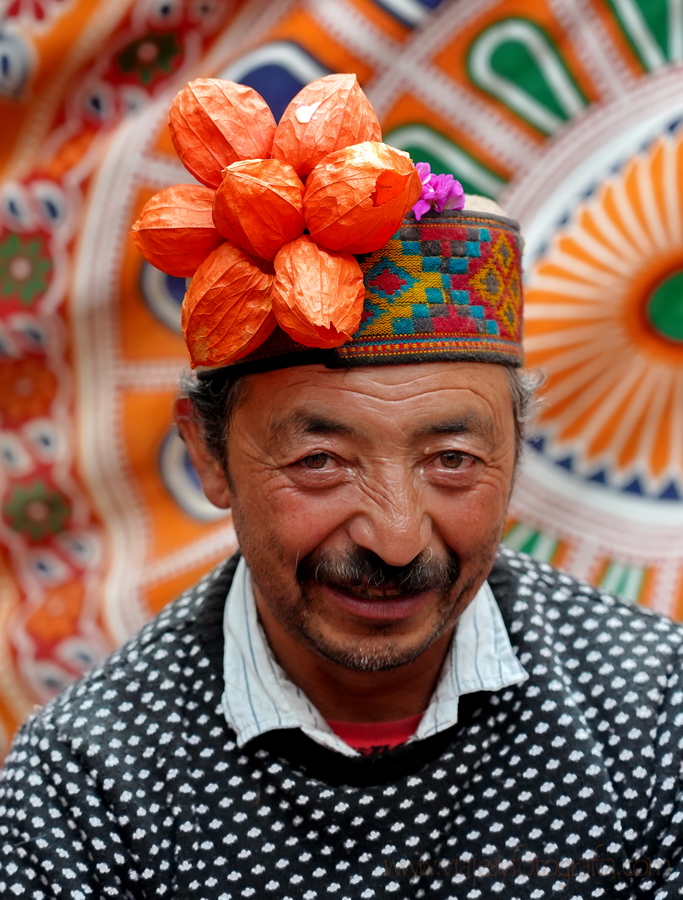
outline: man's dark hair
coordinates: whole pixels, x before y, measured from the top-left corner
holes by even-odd
[[[225,468],[227,461],[227,439],[231,418],[246,389],[248,376],[233,374],[229,368],[222,368],[198,373],[187,373],[182,376],[180,382],[180,396],[188,397],[191,407],[191,412],[202,433],[206,447],[214,458]]]
[[[232,415],[246,390],[249,375],[234,375],[228,367],[194,374],[186,374],[181,378],[180,393],[189,399],[193,414],[203,435],[206,446],[210,453],[225,467],[227,462],[227,438]],[[520,459],[527,424],[533,414],[535,403],[535,391],[542,381],[538,372],[521,370],[507,365],[506,369],[512,397],[515,431],[516,457]]]

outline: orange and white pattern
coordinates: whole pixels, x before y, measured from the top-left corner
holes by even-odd
[[[676,499],[683,477],[683,129],[659,138],[645,151],[632,158],[574,211],[571,221],[554,235],[550,249],[538,259],[528,277],[525,345],[528,365],[541,367],[548,374],[538,421],[539,430],[552,441],[556,456],[573,456],[573,470],[626,490],[637,478],[642,495]]]

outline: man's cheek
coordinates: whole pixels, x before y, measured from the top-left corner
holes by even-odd
[[[276,529],[281,532],[281,537],[289,544],[295,544],[309,552],[332,535],[342,530],[344,525],[353,515],[353,511],[341,497],[322,494],[303,493],[294,489],[288,488],[273,493],[268,499],[266,520]],[[278,529],[278,523],[287,522],[287,529]]]
[[[470,553],[474,550],[481,549],[482,543],[501,533],[504,526],[506,514],[506,507],[497,496],[492,496],[491,492],[482,492],[455,503],[444,503],[434,511],[434,522],[446,543],[457,552]]]

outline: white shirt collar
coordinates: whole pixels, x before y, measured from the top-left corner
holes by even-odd
[[[250,575],[245,559],[240,558],[226,601],[224,615],[224,686],[223,703],[226,720],[236,733],[239,747],[255,737],[273,729],[298,728],[321,745],[349,756],[356,756],[357,752],[334,733],[319,712],[276,662],[258,619]],[[488,583],[484,584],[460,618],[436,688],[412,741],[424,739],[457,723],[459,696],[480,690],[495,691],[523,682],[529,676],[515,655],[499,609]]]

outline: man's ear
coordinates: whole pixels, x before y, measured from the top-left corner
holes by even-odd
[[[175,402],[174,409],[176,425],[186,445],[193,464],[199,476],[204,493],[211,503],[220,508],[229,509],[231,505],[231,493],[223,465],[212,455],[206,446],[203,436],[191,409],[191,403],[187,397],[179,397]]]

